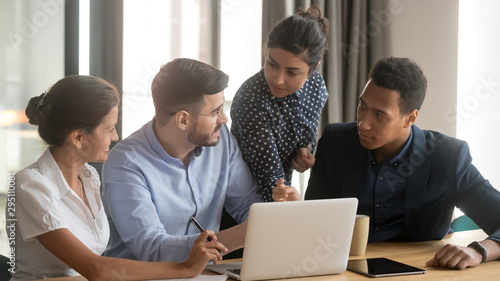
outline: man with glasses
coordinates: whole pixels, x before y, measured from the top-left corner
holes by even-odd
[[[223,244],[231,251],[242,247],[246,228],[246,220],[251,203],[262,202],[262,197],[257,191],[257,185],[241,155],[237,143],[225,124],[229,120],[224,113],[224,90],[227,86],[229,76],[212,66],[191,59],[175,59],[162,67],[152,82],[152,92],[156,114],[152,120],[113,148],[103,169],[104,184],[103,191],[103,200],[111,229],[110,243],[104,255],[147,261],[182,261],[187,258],[194,241],[199,236],[199,230],[189,221],[192,216],[206,229],[218,231],[223,207],[241,224],[216,233],[218,242]]]

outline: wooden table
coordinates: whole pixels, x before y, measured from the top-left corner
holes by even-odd
[[[481,230],[473,230],[454,233],[449,235],[444,239],[439,241],[419,242],[413,242],[409,243],[401,242],[393,242],[373,243],[368,245],[366,255],[362,257],[350,257],[350,259],[368,258],[385,257],[417,267],[427,270],[426,274],[391,277],[380,278],[374,279],[349,271],[336,275],[319,276],[304,278],[289,279],[289,280],[314,281],[339,280],[391,280],[395,281],[402,280],[452,280],[456,281],[465,280],[478,280],[482,281],[493,280],[500,280],[500,261],[489,262],[478,266],[474,268],[468,268],[464,270],[455,270],[439,268],[426,267],[426,263],[440,248],[449,243],[464,246],[468,245],[470,242],[484,239],[488,236]],[[49,279],[44,280],[63,281],[81,281],[88,280],[83,277],[78,276],[74,277],[69,277]],[[204,274],[212,274],[209,272],[204,272]],[[226,261],[231,263],[231,260]]]

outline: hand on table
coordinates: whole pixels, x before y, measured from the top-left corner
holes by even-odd
[[[277,186],[273,187],[273,193],[272,197],[274,201],[278,202],[291,201],[298,201],[300,200],[300,196],[295,187],[289,186],[284,185],[284,181],[283,179],[279,179],[276,181],[276,185]]]
[[[474,267],[480,264],[482,260],[481,254],[474,249],[470,247],[465,247],[449,244],[447,244],[437,252],[431,260],[427,261],[426,265],[432,267],[440,267],[456,269],[464,269],[468,267]]]

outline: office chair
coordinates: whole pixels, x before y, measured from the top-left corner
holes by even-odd
[[[6,280],[4,281],[10,280],[12,276],[8,270],[9,270],[10,266],[8,263],[11,260],[7,257],[2,255],[0,255],[0,280]]]
[[[472,219],[465,215],[463,215],[454,219],[451,224],[451,227],[454,232],[469,230],[480,229],[480,228]]]

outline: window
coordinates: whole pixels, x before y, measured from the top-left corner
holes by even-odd
[[[0,44],[0,100],[0,209],[3,213],[5,202],[5,195],[9,186],[8,181],[8,176],[36,161],[45,148],[45,144],[41,141],[37,133],[37,127],[29,125],[24,113],[25,108],[30,98],[43,92],[64,75],[64,31],[64,4],[60,4],[60,1],[28,1],[6,0],[0,2],[1,33],[5,39]],[[0,254],[8,255],[8,245],[5,241],[5,227],[0,227]],[[0,217],[0,224],[4,226],[5,215]]]
[[[498,147],[498,140],[500,136],[500,117],[499,113],[500,97],[500,71],[498,64],[500,57],[498,50],[500,46],[500,37],[493,27],[500,25],[498,14],[500,10],[500,2],[491,0],[479,2],[471,0],[460,0],[459,5],[459,21],[457,106],[453,115],[456,119],[457,137],[468,142],[473,159],[473,163],[485,178],[496,188],[500,190],[500,177],[496,163],[500,155]],[[455,217],[462,215],[461,211],[457,209],[455,213]]]
[[[259,71],[261,67],[262,47],[263,43],[261,38],[262,28],[262,1],[236,1],[222,1],[221,12],[221,69],[230,76],[228,88],[224,91],[226,100],[232,100],[236,92],[243,82]]]
[[[151,95],[151,82],[161,66],[175,58],[181,57],[196,59],[217,66],[220,58],[220,68],[230,76],[230,86],[225,90],[226,102],[225,113],[229,113],[230,103],[238,87],[248,78],[260,69],[261,47],[261,15],[262,5],[261,1],[222,0],[219,6],[214,6],[213,1],[203,0],[170,1],[160,0],[151,0],[143,1],[125,0],[124,5],[124,44],[123,73],[123,138],[125,138],[154,117],[154,107]],[[218,21],[216,12],[221,17],[220,32],[214,21]],[[239,24],[242,20],[253,24],[243,25]],[[220,33],[220,41],[214,42],[218,38]]]
[[[125,138],[154,117],[154,108],[151,93],[151,84],[154,77],[162,65],[177,57],[185,57],[205,61],[209,60],[201,45],[207,41],[201,41],[209,28],[208,18],[202,11],[207,11],[207,1],[194,0],[182,1],[175,1],[153,0],[143,1],[125,0],[124,6],[123,92],[123,138]]]
[[[221,4],[221,47],[220,45],[221,69],[230,76],[228,88],[225,89],[225,96],[226,102],[225,107],[225,111],[229,118],[227,126],[231,127],[230,111],[232,99],[243,82],[259,71],[261,67],[262,45],[261,33],[262,27],[262,1],[227,0],[223,0]],[[252,24],[240,24],[243,22]]]
[[[500,157],[500,151],[498,147],[498,139],[500,139],[500,117],[499,113],[500,97],[500,70],[497,65],[500,60],[500,37],[495,30],[495,26],[500,26],[500,19],[497,14],[500,9],[500,1],[491,0],[478,2],[471,0],[461,0],[459,4],[459,34],[458,57],[458,89],[456,115],[457,129],[457,137],[466,140],[469,144],[474,164],[482,174],[495,188],[500,189],[500,176],[496,162]]]

